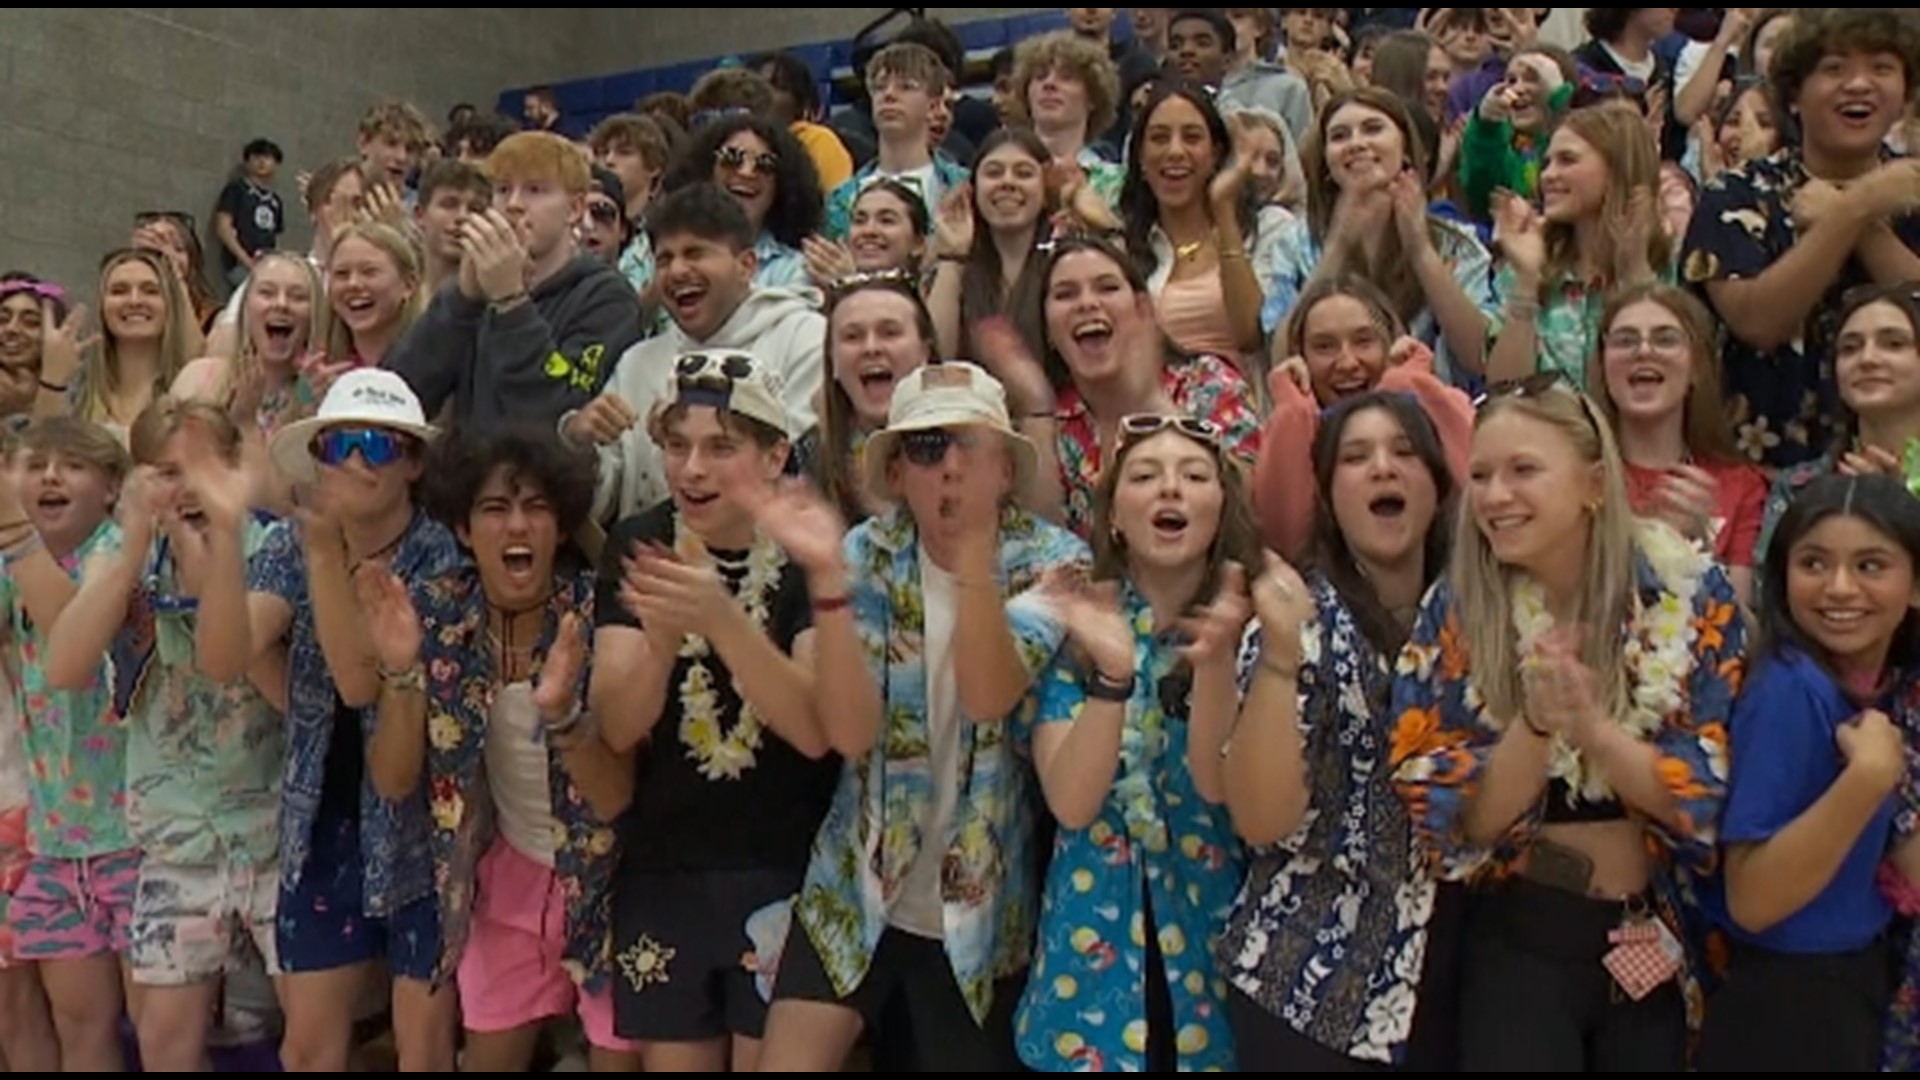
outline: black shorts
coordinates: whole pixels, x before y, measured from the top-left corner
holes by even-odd
[[[875,1046],[891,1047],[888,1066],[918,1072],[1025,1072],[1014,1047],[1013,1020],[1024,985],[1024,975],[1000,981],[994,987],[991,1007],[984,1026],[974,1021],[942,943],[889,928],[882,934],[865,979],[850,996],[838,995],[805,928],[795,922],[781,964],[775,998],[838,1005],[859,1013]],[[913,1047],[912,1061],[892,1061],[904,1047]]]
[[[791,905],[802,883],[803,871],[696,872],[623,877],[617,888],[614,921],[614,983],[615,1031],[622,1039],[668,1043],[703,1042],[730,1036],[758,1039],[763,1035],[772,985],[759,977],[760,959],[778,957]]]
[[[1793,955],[1736,944],[1731,964],[1719,991],[1709,1001],[1698,1059],[1700,1073],[1791,1071],[1809,1073],[1880,1071],[1884,1026],[1893,991],[1892,949],[1886,937],[1861,950],[1843,954]]]

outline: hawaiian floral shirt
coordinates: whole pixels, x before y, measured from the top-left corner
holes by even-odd
[[[1258,459],[1263,429],[1251,387],[1232,364],[1216,356],[1202,355],[1167,365],[1162,374],[1162,389],[1176,409],[1217,424],[1224,433],[1224,448],[1250,472]],[[1086,540],[1093,528],[1094,498],[1100,479],[1102,455],[1096,423],[1078,389],[1070,384],[1061,389],[1055,414],[1058,419],[1056,445],[1069,529]]]
[[[1538,344],[1536,370],[1543,372],[1556,372],[1566,375],[1573,385],[1584,390],[1587,386],[1589,361],[1597,355],[1607,291],[1568,277],[1548,289],[1535,320],[1535,331]],[[1494,277],[1493,294],[1502,313],[1515,293],[1515,274],[1510,265],[1502,264]],[[1494,317],[1489,339],[1496,341],[1506,325],[1503,314]],[[1671,267],[1661,267],[1662,280],[1672,280]]]
[[[194,660],[197,613],[177,600],[176,568],[161,539],[155,541],[148,577],[131,604],[129,622],[138,636],[154,640],[154,651],[133,697],[127,755],[128,821],[145,856],[174,865],[239,865],[258,869],[272,866],[278,851],[279,777],[285,760],[286,718],[244,677],[222,685],[201,675]],[[244,550],[251,556],[264,542],[269,527],[249,521]]]
[[[1838,397],[1833,361],[1842,298],[1849,289],[1872,280],[1859,258],[1849,258],[1795,340],[1771,350],[1757,348],[1728,333],[1723,352],[1727,406],[1741,449],[1754,460],[1774,468],[1795,465],[1822,454],[1842,432],[1844,411]],[[1787,255],[1801,236],[1790,208],[1808,176],[1798,148],[1790,146],[1768,157],[1755,159],[1710,179],[1703,189],[1686,240],[1681,273],[1706,298],[1706,283],[1756,278]],[[1909,215],[1894,222],[1895,233],[1911,248],[1920,252],[1920,215]]]
[[[294,613],[288,636],[289,701],[287,743],[280,815],[280,866],[284,888],[291,890],[298,886],[312,848],[312,829],[319,812],[338,694],[318,639],[309,590],[304,545],[293,522],[274,524],[262,548],[249,563],[248,591],[276,596]],[[425,794],[397,803],[381,799],[364,776],[362,781],[360,839],[365,878],[363,901],[368,917],[382,918],[430,894],[434,885]],[[466,561],[451,531],[418,513],[391,559],[390,570],[403,581],[427,581]],[[363,738],[370,739],[377,720],[377,708],[359,709]]]
[[[874,677],[881,688],[886,716],[880,742],[866,758],[849,761],[817,839],[796,914],[838,995],[848,996],[862,984],[889,919],[889,912],[923,843],[940,842],[947,849],[944,874],[945,949],[975,1022],[985,1022],[996,981],[1025,970],[1030,960],[1036,897],[1033,881],[1034,782],[1030,760],[1019,743],[1020,723],[1038,707],[1038,687],[1007,722],[963,724],[961,793],[950,836],[931,838],[921,832],[933,813],[934,781],[930,773],[926,699],[929,679],[922,653],[925,621],[917,530],[908,511],[899,507],[852,530],[845,545],[852,576],[851,603]],[[1012,509],[1002,523],[1001,574],[1009,622],[1028,670],[1037,678],[1052,660],[1065,632],[1044,606],[1024,596],[1049,568],[1088,564],[1088,551],[1072,534]]]
[[[1275,847],[1258,850],[1220,945],[1220,964],[1235,987],[1268,1013],[1316,1044],[1358,1061],[1397,1065],[1403,1058],[1418,1007],[1437,889],[1421,860],[1407,811],[1392,789],[1386,755],[1393,739],[1392,658],[1380,654],[1361,630],[1337,590],[1317,576],[1309,581],[1318,613],[1304,633],[1298,711],[1311,792],[1308,815],[1294,835]],[[1262,641],[1257,630],[1242,658],[1243,682],[1256,672]]]
[[[1232,1071],[1237,1060],[1226,1014],[1227,988],[1214,966],[1214,945],[1241,882],[1243,863],[1227,810],[1202,799],[1189,767],[1187,717],[1166,715],[1162,689],[1180,661],[1174,636],[1156,633],[1152,609],[1130,585],[1123,588],[1123,608],[1135,629],[1137,677],[1123,732],[1119,768],[1098,819],[1087,829],[1058,831],[1047,877],[1035,961],[1016,1020],[1016,1043],[1022,1060],[1035,1071],[1146,1071],[1149,1063],[1141,1033],[1147,1025],[1145,980],[1162,974],[1146,972],[1144,893],[1149,896],[1167,986],[1171,992],[1178,1071]],[[1039,725],[1076,723],[1086,699],[1082,664],[1063,653],[1041,686]]]
[[[427,771],[435,890],[440,900],[444,950],[433,981],[440,986],[453,975],[468,938],[478,862],[492,840],[493,811],[490,799],[472,797],[490,791],[485,773],[485,746],[498,683],[486,637],[489,608],[476,568],[464,566],[427,581],[412,591],[424,634],[422,659],[428,677],[428,736]],[[563,966],[575,983],[597,993],[610,974],[612,877],[619,861],[614,828],[596,815],[575,786],[558,750],[548,747],[551,802],[561,830],[553,837],[554,868],[566,900]],[[575,612],[591,627],[595,597],[593,574],[583,573],[561,582],[547,606],[546,620],[534,655],[536,678],[565,614]]]
[[[114,704],[119,652],[105,661],[93,686],[81,691],[59,691],[48,687],[44,671],[45,631],[32,623],[5,563],[0,561],[0,609],[11,622],[12,636],[20,651],[19,675],[24,725],[21,744],[28,768],[29,792],[28,840],[33,854],[47,858],[77,860],[123,852],[134,846],[127,824],[126,761],[128,731],[123,712]],[[92,556],[116,553],[122,539],[118,526],[107,520],[60,565],[77,583]]]
[[[1461,819],[1510,720],[1487,716],[1471,681],[1472,662],[1450,582],[1441,582],[1427,599],[1397,669],[1392,711],[1396,718],[1390,757],[1396,789],[1407,806],[1423,855],[1445,880],[1484,882],[1516,878],[1523,870],[1545,814],[1545,794],[1491,849],[1474,846],[1464,835]],[[1653,895],[1655,910],[1675,935],[1697,948],[1705,926],[1698,917],[1697,887],[1717,866],[1717,824],[1728,780],[1728,720],[1744,674],[1745,625],[1733,587],[1718,566],[1707,570],[1692,606],[1686,649],[1693,664],[1685,679],[1687,707],[1671,714],[1651,741],[1659,757],[1659,772],[1677,803],[1684,827],[1676,831],[1650,820],[1646,824],[1663,859]],[[1643,557],[1638,561],[1639,603],[1649,609],[1674,600]],[[1691,1022],[1696,1026],[1705,1009],[1696,963],[1692,963],[1684,984]]]

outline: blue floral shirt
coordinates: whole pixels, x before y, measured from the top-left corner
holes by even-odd
[[[917,530],[909,513],[898,507],[853,529],[844,545],[852,579],[850,600],[873,675],[882,692],[885,712],[880,740],[868,757],[848,761],[818,837],[794,916],[816,950],[835,992],[844,998],[863,984],[890,913],[923,843],[940,843],[947,851],[943,873],[945,950],[975,1022],[985,1022],[996,982],[1027,968],[1034,924],[1033,778],[1030,760],[1019,743],[1020,721],[1037,707],[1038,687],[1006,722],[964,723],[960,748],[962,796],[947,837],[922,835],[934,809],[923,636],[925,619]],[[1025,596],[1048,568],[1087,564],[1088,549],[1069,533],[1014,509],[1002,523],[1001,580],[1011,629],[1027,668],[1037,678],[1052,660],[1065,631],[1043,605]]]
[[[293,522],[277,522],[249,566],[248,590],[282,599],[293,612],[288,637],[289,704],[286,760],[283,775],[280,816],[280,865],[284,889],[292,890],[301,881],[312,846],[312,829],[319,811],[338,695],[318,639],[310,596],[304,545]],[[366,916],[382,918],[432,893],[432,866],[425,792],[398,803],[381,799],[373,790],[370,779],[362,777],[360,839],[365,878],[363,896]],[[405,582],[427,580],[465,561],[451,531],[422,515],[417,515],[391,559],[390,570]],[[376,708],[359,709],[363,738],[371,738],[377,718]]]
[[[1488,716],[1473,684],[1472,661],[1450,582],[1441,582],[1428,598],[1397,668],[1392,710],[1396,718],[1390,754],[1396,790],[1406,805],[1425,859],[1448,881],[1504,880],[1521,874],[1543,822],[1546,794],[1492,847],[1478,847],[1466,838],[1461,819],[1508,724],[1518,719]],[[1718,566],[1705,570],[1683,630],[1690,666],[1684,676],[1684,706],[1670,713],[1649,740],[1658,755],[1658,772],[1677,804],[1683,827],[1676,830],[1649,819],[1647,827],[1663,862],[1653,890],[1657,914],[1678,938],[1698,948],[1705,926],[1698,916],[1697,887],[1717,866],[1717,826],[1728,780],[1728,721],[1744,675],[1745,625],[1733,587]],[[1678,602],[1642,556],[1636,565],[1641,609],[1654,610]],[[1698,963],[1690,964],[1684,983],[1690,1021],[1696,1027],[1705,1010]],[[1651,655],[1667,643],[1640,636],[1628,649]]]
[[[491,844],[492,812],[490,790],[484,768],[489,725],[498,685],[486,636],[489,609],[476,568],[463,566],[414,588],[413,595],[423,630],[422,658],[428,681],[426,777],[433,828],[434,887],[442,908],[443,950],[435,985],[452,977],[468,938],[478,862]],[[565,899],[562,966],[575,983],[597,992],[610,972],[611,884],[618,857],[614,829],[598,818],[574,784],[558,750],[548,746],[549,797],[559,827],[553,837],[553,865]],[[536,670],[542,665],[565,613],[576,612],[591,628],[595,598],[591,573],[562,581],[550,601],[534,657]]]
[[[1318,614],[1303,632],[1298,714],[1311,797],[1307,816],[1293,835],[1274,847],[1255,850],[1250,873],[1220,942],[1221,965],[1236,989],[1306,1039],[1357,1061],[1398,1065],[1404,1056],[1419,1002],[1437,889],[1419,856],[1407,810],[1394,793],[1387,765],[1393,735],[1392,658],[1380,654],[1361,630],[1338,592],[1321,577],[1309,581]],[[1258,630],[1242,658],[1243,681],[1256,671],[1262,642]]]
[[[1131,586],[1124,589],[1123,607],[1135,630],[1137,679],[1123,729],[1119,768],[1098,819],[1087,829],[1059,830],[1046,883],[1035,962],[1016,1021],[1016,1042],[1021,1059],[1035,1071],[1146,1071],[1147,1066],[1146,980],[1160,975],[1146,971],[1144,892],[1149,898],[1173,1009],[1172,1033],[1180,1071],[1232,1071],[1236,1056],[1226,1014],[1226,985],[1214,968],[1214,945],[1240,884],[1243,866],[1227,810],[1201,798],[1189,767],[1186,717],[1165,715],[1160,690],[1180,659],[1173,638],[1155,632],[1153,612]],[[1086,701],[1081,664],[1063,653],[1042,685],[1038,724],[1073,724]]]

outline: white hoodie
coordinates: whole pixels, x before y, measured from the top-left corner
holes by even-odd
[[[619,359],[604,392],[618,394],[641,418],[641,423],[624,434],[617,442],[601,447],[594,511],[596,521],[611,523],[646,509],[669,497],[661,454],[646,428],[653,409],[672,397],[674,362],[682,354],[707,348],[746,351],[780,378],[791,438],[797,439],[817,425],[815,400],[822,386],[826,320],[805,292],[786,288],[755,288],[718,331],[706,340],[692,340],[674,323],[662,334],[631,347]]]

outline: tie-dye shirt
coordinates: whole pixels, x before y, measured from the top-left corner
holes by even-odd
[[[78,860],[122,852],[134,847],[126,819],[127,724],[114,706],[115,667],[111,659],[104,662],[97,678],[84,690],[62,691],[49,688],[44,671],[45,632],[31,621],[10,574],[0,572],[0,609],[7,611],[20,652],[25,724],[22,740],[29,780],[29,839],[33,852],[40,857]],[[122,532],[111,520],[103,524],[59,565],[77,582],[91,557],[118,552]]]

